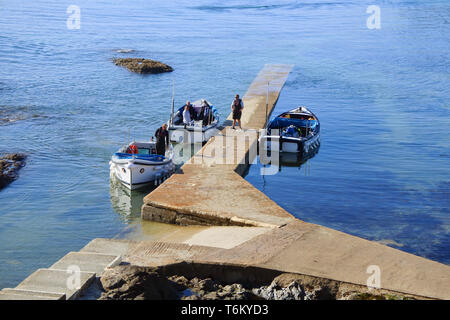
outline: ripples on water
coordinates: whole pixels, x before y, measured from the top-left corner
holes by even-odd
[[[126,194],[110,185],[108,161],[112,153],[127,140],[128,128],[133,139],[148,139],[162,122],[167,120],[171,102],[172,80],[176,82],[176,104],[181,105],[185,100],[208,96],[224,117],[235,92],[243,94],[264,63],[294,63],[295,67],[280,98],[275,114],[304,103],[319,116],[323,128],[320,152],[306,163],[282,167],[278,175],[261,177],[257,165],[250,169],[247,179],[294,215],[302,219],[389,244],[410,252],[449,264],[449,111],[449,3],[445,1],[381,1],[382,29],[367,30],[365,9],[372,2],[338,1],[227,1],[173,2],[135,1],[125,4],[109,1],[77,1],[82,13],[81,30],[66,30],[67,4],[56,1],[18,1],[0,3],[1,16],[0,23],[0,119],[6,112],[22,121],[0,125],[0,152],[23,152],[29,155],[26,166],[20,171],[20,178],[0,193],[0,260],[0,287],[14,286],[35,269],[48,266],[69,251],[78,250],[93,238],[122,236],[124,228],[139,221],[139,205],[145,192],[127,198]],[[155,75],[136,75],[114,65],[111,58],[127,56],[153,58],[174,66],[174,73]]]

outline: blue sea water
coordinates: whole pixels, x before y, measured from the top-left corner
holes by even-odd
[[[375,1],[264,1],[239,0],[225,1],[95,1],[17,0],[0,2],[0,112],[18,121],[7,123],[0,122],[0,152],[23,152],[29,155],[27,164],[20,172],[20,178],[0,193],[0,287],[15,286],[36,268],[47,267],[71,250],[78,250],[93,238],[122,236],[123,230],[139,223],[139,208],[144,191],[129,198],[124,190],[110,184],[108,162],[112,153],[126,141],[128,128],[135,139],[148,139],[162,122],[166,121],[170,107],[173,79],[176,85],[176,104],[182,104],[187,99],[206,97],[216,105],[224,117],[235,92],[243,94],[265,63],[287,63],[295,65],[273,113],[277,113],[305,104],[319,116],[322,130],[320,151],[303,165],[283,166],[278,174],[264,177],[259,174],[260,165],[251,166],[246,179],[298,218],[347,232],[368,239],[387,242],[399,249],[444,263],[450,264],[450,145],[450,62],[450,3],[446,1]],[[139,76],[113,64],[112,57],[144,57],[163,61],[176,69],[173,73]],[[381,9],[381,29],[368,29],[366,8],[374,3]],[[70,4],[80,7],[80,29],[68,29],[66,24]],[[118,49],[133,49],[121,54]]]

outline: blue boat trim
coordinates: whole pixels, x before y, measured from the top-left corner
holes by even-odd
[[[160,155],[153,155],[155,154],[149,155],[135,154],[133,158],[133,154],[127,153],[121,153],[117,152],[113,155],[120,159],[133,159],[139,160],[154,161],[162,162],[163,161],[167,159],[164,156]]]

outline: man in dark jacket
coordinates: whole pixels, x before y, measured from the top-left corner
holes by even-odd
[[[240,99],[238,94],[236,94],[234,99],[231,105],[232,115],[233,120],[233,124],[232,129],[235,129],[236,122],[238,122],[240,130],[241,128],[242,130],[241,123],[241,117],[244,106],[242,99]]]
[[[164,156],[165,156],[165,151],[166,147],[169,147],[169,137],[167,129],[167,124],[163,124],[162,127],[158,128],[155,133],[156,141],[156,146],[157,154]]]

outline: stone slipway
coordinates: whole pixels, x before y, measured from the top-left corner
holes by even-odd
[[[268,229],[264,232],[258,231],[256,235],[250,235],[248,240],[240,242],[233,246],[229,246],[229,238],[240,237],[249,231],[244,226],[241,233],[233,227],[210,227],[210,234],[215,234],[214,242],[210,241],[211,237],[199,234],[195,245],[188,244],[189,241],[179,242],[155,242],[109,239],[93,239],[81,252],[95,252],[107,254],[120,254],[124,262],[135,265],[178,269],[177,274],[183,274],[184,270],[195,269],[195,266],[208,266],[205,276],[215,277],[217,270],[232,269],[229,276],[234,277],[233,282],[252,275],[258,268],[258,276],[275,276],[282,273],[290,273],[304,275],[318,279],[329,279],[344,283],[358,285],[363,288],[367,286],[367,279],[372,275],[366,271],[369,266],[377,266],[380,271],[380,290],[426,298],[441,299],[450,299],[449,285],[450,281],[450,268],[446,265],[422,258],[370,241],[317,225],[299,222],[293,222],[283,227]]]
[[[133,263],[144,265],[161,265],[183,261],[208,264],[235,265],[245,267],[251,266],[324,278],[365,286],[369,277],[368,268],[373,265],[380,270],[381,288],[397,292],[438,299],[450,299],[450,267],[379,244],[324,227],[303,222],[295,218],[239,176],[246,171],[246,164],[239,163],[242,159],[251,160],[248,154],[251,146],[258,141],[256,135],[248,134],[253,129],[263,128],[266,121],[266,102],[267,82],[270,82],[268,113],[272,111],[291,66],[275,65],[266,65],[256,78],[243,98],[246,107],[242,117],[243,127],[249,131],[229,130],[230,116],[219,134],[228,138],[247,134],[247,144],[231,147],[235,153],[235,164],[224,164],[224,154],[221,150],[229,151],[230,147],[223,143],[222,139],[213,138],[181,168],[181,172],[173,175],[154,191],[145,197],[142,212],[142,219],[185,225],[194,224],[215,225],[256,226],[264,230],[231,248],[225,246],[231,238],[243,238],[239,235],[248,233],[247,228],[228,232],[212,228],[211,232],[215,232],[214,245],[209,240],[211,236],[199,234],[190,247],[189,241],[182,243],[141,243],[128,252],[128,259]]]

